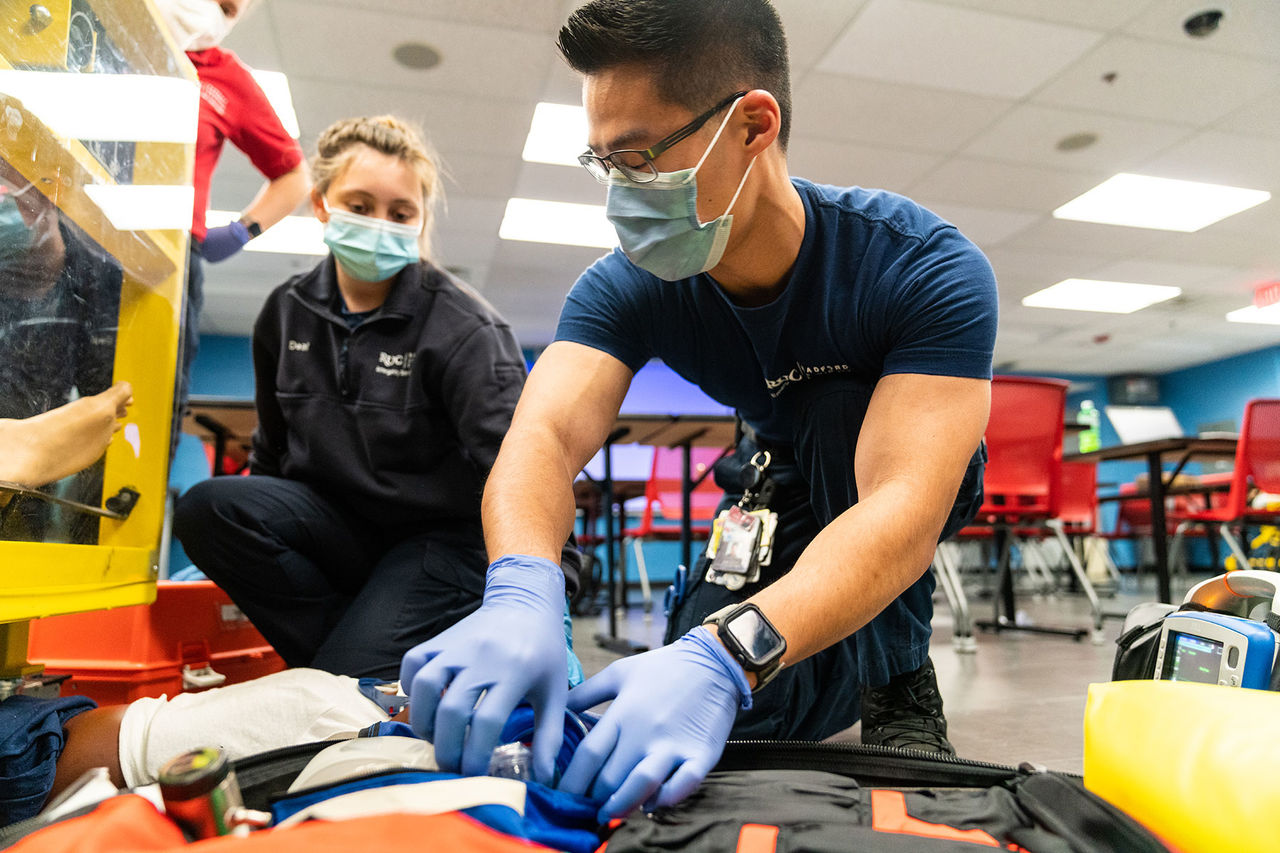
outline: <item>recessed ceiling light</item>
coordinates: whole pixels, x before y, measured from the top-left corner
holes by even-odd
[[[587,130],[585,111],[582,107],[544,102],[540,102],[536,106],[522,155],[525,161],[578,167],[577,157],[586,148]]]
[[[1050,287],[1029,295],[1021,300],[1024,306],[1045,308],[1113,313],[1130,313],[1180,295],[1182,290],[1176,287],[1136,283],[1080,279],[1067,279]]]
[[[1269,200],[1270,192],[1221,185],[1124,173],[1120,173],[1055,210],[1054,218],[1184,232],[1193,232]]]
[[[1225,317],[1229,322],[1280,325],[1280,304],[1273,304],[1262,308],[1252,305],[1226,313]]]
[[[1098,138],[1097,134],[1090,132],[1082,132],[1065,136],[1057,142],[1055,146],[1057,150],[1065,152],[1078,150],[1089,147],[1097,142]]]
[[[602,248],[612,248],[618,244],[616,233],[606,217],[603,206],[517,198],[511,198],[508,202],[499,234],[502,239]]]
[[[312,216],[300,216],[290,215],[281,220],[245,246],[245,251],[320,256],[326,255],[329,250],[323,239],[323,224]],[[232,211],[208,210],[205,220],[207,228],[217,227],[238,219],[240,214]]]
[[[420,42],[406,42],[398,45],[392,50],[392,55],[395,61],[404,67],[416,70],[425,70],[433,68],[441,62],[441,54],[433,46]]]

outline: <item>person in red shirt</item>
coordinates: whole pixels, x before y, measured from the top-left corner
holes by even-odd
[[[300,145],[289,135],[247,67],[233,53],[218,46],[244,14],[253,0],[157,0],[156,7],[178,46],[184,50],[197,71],[201,90],[193,182],[195,191],[188,274],[183,358],[180,379],[179,406],[185,407],[191,363],[198,349],[198,319],[203,300],[203,262],[220,262],[239,252],[247,243],[290,213],[306,196],[311,185]],[[235,222],[206,229],[211,179],[224,144],[228,140],[246,154],[267,181]]]

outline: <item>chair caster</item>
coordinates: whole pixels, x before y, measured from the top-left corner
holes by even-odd
[[[1091,633],[1090,638],[1093,645],[1098,646],[1105,645],[1107,641],[1107,636],[1105,630],[1101,628],[1094,628]]]

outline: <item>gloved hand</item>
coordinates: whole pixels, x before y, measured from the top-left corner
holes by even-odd
[[[534,709],[533,765],[536,779],[550,786],[554,780],[554,762],[562,742],[568,673],[562,615],[565,604],[564,577],[560,566],[550,560],[522,555],[507,555],[493,562],[488,569],[482,607],[432,639],[410,650],[402,660],[401,683],[410,696],[410,724],[417,734],[433,743],[440,768],[469,775],[484,775],[503,726],[520,701],[528,701]]]
[[[234,221],[224,225],[208,229],[204,240],[201,246],[201,255],[205,260],[215,263],[226,259],[237,253],[248,243],[251,238],[247,229],[240,221]]]
[[[648,809],[675,804],[693,792],[719,759],[739,708],[751,708],[751,691],[743,671],[707,627],[696,627],[668,646],[617,661],[568,693],[568,708],[578,712],[612,699],[611,705],[579,746],[558,787],[567,792],[604,800],[597,819],[603,824],[624,815],[643,802]]]

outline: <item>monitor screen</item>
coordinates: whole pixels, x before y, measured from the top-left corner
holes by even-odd
[[[1166,649],[1162,677],[1167,680],[1196,682],[1214,684],[1218,683],[1223,652],[1223,643],[1218,642],[1194,635],[1171,631]]]

